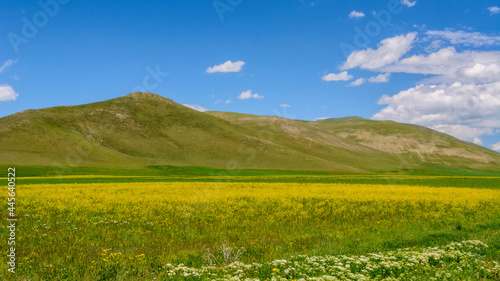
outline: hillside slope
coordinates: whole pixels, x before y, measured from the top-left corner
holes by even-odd
[[[459,140],[451,136],[417,125],[399,123],[391,121],[378,121],[368,120],[358,117],[334,118],[314,122],[308,121],[294,120],[273,116],[260,116],[223,112],[206,112],[209,114],[227,120],[236,125],[272,132],[276,135],[285,136],[294,142],[304,144],[308,146],[325,146],[347,149],[353,154],[361,155],[362,161],[354,163],[355,166],[366,170],[415,169],[435,168],[450,169],[465,169],[495,171],[500,170],[499,153],[474,144]],[[339,159],[335,154],[327,154],[332,160]]]
[[[152,165],[199,166],[223,169],[265,169],[321,171],[340,173],[361,173],[384,172],[405,169],[457,169],[491,171],[500,171],[500,154],[482,147],[459,140],[423,127],[392,122],[366,120],[361,118],[328,119],[316,122],[295,120],[269,116],[259,116],[222,112],[199,112],[181,105],[161,96],[149,93],[133,93],[126,96],[106,101],[77,106],[49,108],[23,111],[0,119],[0,164],[56,166],[86,166],[124,168],[140,168]]]

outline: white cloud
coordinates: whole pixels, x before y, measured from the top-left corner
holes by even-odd
[[[237,72],[241,71],[242,68],[245,63],[246,62],[240,61],[233,62],[229,60],[222,64],[213,66],[214,67],[208,67],[206,70],[207,73],[212,73],[221,72],[225,73],[230,72]]]
[[[351,53],[340,69],[346,70],[357,67],[382,73],[367,79],[360,78],[351,83],[350,86],[359,86],[366,82],[379,83],[388,81],[391,74],[397,72],[431,75],[422,81],[420,85],[398,93],[392,96],[384,95],[379,99],[379,104],[386,104],[385,108],[373,115],[371,119],[382,120],[393,120],[398,122],[418,124],[449,134],[461,139],[481,145],[482,141],[481,136],[497,134],[500,130],[500,51],[485,51],[471,50],[457,51],[453,46],[440,49],[444,44],[450,44],[474,47],[500,45],[500,36],[489,36],[476,32],[450,31],[429,31],[424,41],[431,42],[431,46],[424,49],[429,53],[405,56],[411,49],[413,44],[416,40],[416,33],[410,33],[382,40],[376,49],[367,49]]]
[[[346,61],[341,67],[342,70],[351,69],[357,67],[364,69],[374,70],[395,62],[396,62],[411,49],[413,43],[416,37],[416,32],[406,34],[382,40],[376,50],[369,48],[359,51],[352,52],[349,56]]]
[[[322,80],[327,81],[345,81],[353,79],[353,76],[347,73],[347,71],[343,71],[343,72],[337,74],[333,73],[328,74],[322,77]]]
[[[401,92],[393,96],[382,95],[378,103],[388,105],[379,112],[372,116],[372,119],[381,120],[392,120],[400,122],[424,125],[452,135],[465,140],[471,141],[483,134],[491,134],[500,128],[500,82],[484,84],[464,84],[457,82],[451,85],[444,84],[438,85],[420,85]]]
[[[319,121],[331,118],[332,117],[318,117],[320,118],[316,118],[315,121]]]
[[[408,7],[412,7],[416,5],[417,1],[403,0],[401,0],[401,4],[402,4]]]
[[[490,36],[477,32],[466,32],[461,30],[459,31],[453,31],[447,30],[441,31],[435,30],[431,30],[426,32],[426,34],[432,37],[436,37],[445,39],[451,43],[455,45],[459,44],[476,47],[496,45],[500,45],[500,36]]]
[[[256,93],[252,94],[252,90],[247,90],[249,91],[242,92],[238,97],[238,99],[248,99],[253,98],[258,99],[262,99],[263,97]]]
[[[500,64],[493,63],[489,64],[485,64],[477,63],[472,66],[473,67],[465,68],[461,69],[459,73],[466,76],[466,77],[473,78],[477,79],[481,81],[488,81],[499,80],[500,78]]]
[[[356,80],[349,84],[349,86],[359,86],[365,83],[366,79],[364,78],[360,78]]]
[[[489,10],[491,16],[492,15],[500,13],[500,8],[496,6],[491,6],[493,7],[486,8]]]
[[[479,137],[481,135],[488,134],[492,134],[492,130],[488,128],[478,128],[472,127],[465,125],[460,125],[441,124],[437,125],[434,125],[429,128],[451,135],[460,139],[473,142],[477,144],[481,145],[482,141]]]
[[[0,84],[0,101],[15,101],[19,94],[15,92],[13,88],[9,85],[5,84]]]
[[[359,12],[354,10],[350,12],[349,17],[352,18],[361,18],[365,16],[366,15],[362,12]]]
[[[439,39],[437,40],[433,40],[430,45],[425,48],[425,51],[429,52],[433,52],[441,48],[445,43],[445,41]]]
[[[227,104],[233,101],[230,99],[229,99],[225,101],[225,104]]]
[[[197,104],[193,105],[189,104],[182,104],[187,107],[198,111],[203,112],[207,111],[208,109],[201,106]]]
[[[4,71],[13,64],[17,62],[18,61],[10,59],[6,61],[1,65],[3,66],[0,66],[0,73],[2,73]]]
[[[437,83],[441,83],[445,82],[452,83],[456,81],[475,83],[487,83],[496,81],[500,81],[500,51],[469,51],[457,52],[454,47],[448,47],[427,55],[414,55],[391,65],[381,68],[381,70],[388,72],[398,72],[422,74],[433,74],[439,76],[431,78],[428,82]]]
[[[427,54],[417,54],[403,58],[411,48],[416,38],[416,33],[410,33],[382,40],[377,49],[368,48],[360,51],[352,52],[340,68],[344,70],[358,67],[364,69],[389,73],[397,72],[434,75],[425,79],[423,83],[453,83],[457,81],[468,83],[488,83],[500,81],[500,51],[485,51],[467,50],[459,52],[452,46],[440,49],[439,48],[448,41],[453,44],[459,44],[469,46],[483,46],[500,45],[500,36],[489,36],[476,32],[469,33],[462,31],[428,31],[426,40],[437,38],[426,48]],[[324,76],[323,80],[329,81],[352,78],[352,74],[348,77],[347,71],[339,74],[331,74]]]
[[[384,83],[389,81],[390,73],[386,73],[384,74],[380,74],[376,76],[370,77],[368,80],[369,82],[374,83]]]
[[[288,108],[293,107],[291,105],[287,104],[281,104],[280,107],[284,108]]]
[[[500,151],[500,142],[493,144],[492,147],[493,150]]]

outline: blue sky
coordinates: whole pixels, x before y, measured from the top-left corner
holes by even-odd
[[[313,120],[324,117],[358,116],[376,120],[392,120],[423,125],[500,151],[500,1],[425,1],[421,0],[347,1],[321,0],[268,1],[254,0],[160,1],[99,1],[55,0],[25,1],[1,1],[0,50],[0,118],[22,110],[64,105],[75,105],[106,100],[125,95],[136,90],[150,91],[200,110],[228,111],[264,115],[278,115],[294,119]]]

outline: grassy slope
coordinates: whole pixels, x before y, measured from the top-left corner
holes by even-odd
[[[346,149],[352,154],[360,157],[349,159],[349,163],[366,170],[378,173],[392,171],[412,170],[418,173],[463,173],[469,170],[499,172],[500,162],[499,153],[474,144],[459,140],[448,135],[417,125],[399,123],[391,121],[376,121],[368,120],[358,117],[334,118],[313,122],[309,121],[295,120],[272,116],[260,116],[223,112],[206,112],[235,124],[268,132],[277,136],[285,136],[293,142],[303,143],[308,147],[318,147],[326,146]],[[345,156],[339,151],[335,154],[324,153],[324,149],[317,149],[327,157]]]
[[[151,165],[206,166],[223,169],[228,168],[235,169],[244,168],[306,170],[332,169],[342,172],[355,172],[359,170],[337,163],[333,163],[257,138],[258,133],[206,114],[192,110],[162,97],[151,94],[135,94],[103,102],[73,107],[59,107],[23,112],[0,119],[0,138],[2,162],[6,164],[26,165],[95,166],[118,168],[139,168]]]
[[[464,170],[500,171],[500,154],[421,127],[389,122],[378,122],[356,118],[332,119],[316,122],[293,120],[282,118],[218,112],[203,113],[188,108],[160,96],[147,93],[136,93],[103,102],[70,107],[58,107],[20,112],[0,119],[0,164],[13,165],[32,171],[45,171],[47,166],[65,166],[64,170],[57,169],[56,173],[78,173],[76,167],[88,167],[82,170],[91,170],[95,167],[114,169],[142,169],[152,166],[195,166],[238,171],[246,169],[316,171],[335,173],[372,173],[398,171],[405,169],[421,171],[449,171]],[[395,146],[401,151],[392,151]]]

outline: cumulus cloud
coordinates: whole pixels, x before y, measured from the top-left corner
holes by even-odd
[[[431,74],[438,76],[433,78],[429,82],[437,83],[461,81],[461,82],[484,83],[500,81],[500,51],[469,51],[457,52],[454,47],[448,47],[426,55],[414,55],[380,69],[387,72],[398,72],[422,74]]]
[[[3,66],[0,66],[0,73],[1,73],[11,66],[13,64],[17,62],[18,61],[10,59],[6,61],[1,65]]]
[[[487,64],[476,63],[474,66],[461,69],[458,73],[468,78],[472,78],[479,81],[486,81],[486,82],[495,80],[499,80],[500,76],[500,64],[495,63]]]
[[[19,94],[15,92],[13,88],[9,85],[5,84],[0,84],[0,101],[15,101]]]
[[[356,80],[349,84],[349,86],[359,86],[365,83],[366,79],[364,78],[360,78]]]
[[[322,80],[327,81],[345,81],[353,79],[353,76],[349,74],[348,73],[347,71],[343,71],[343,72],[337,74],[333,73],[328,74],[322,77]]]
[[[489,11],[491,16],[492,15],[500,13],[500,8],[497,6],[493,6],[486,9],[490,10]]]
[[[414,32],[405,35],[401,35],[385,39],[381,41],[377,49],[373,49],[369,48],[359,51],[352,52],[348,57],[345,63],[341,67],[342,70],[352,69],[358,67],[363,69],[374,70],[396,62],[411,49],[413,43],[416,37],[416,33]]]
[[[207,111],[208,109],[201,106],[197,104],[191,105],[193,104],[182,104],[187,107],[198,111],[203,112]]]
[[[441,31],[435,30],[431,30],[424,33],[431,37],[440,38],[444,39],[448,41],[454,45],[461,44],[467,46],[479,47],[484,46],[500,45],[500,36],[489,36],[478,32],[474,32],[456,31],[445,30]]]
[[[402,4],[408,7],[412,7],[416,5],[417,1],[403,0],[401,0],[401,4]]]
[[[476,47],[485,46],[500,45],[500,36],[489,36],[476,32],[469,33],[462,31],[434,31],[426,32],[428,38],[435,38],[426,49],[429,53],[405,56],[411,49],[413,44],[416,40],[416,33],[410,33],[389,38],[382,40],[377,49],[369,48],[351,53],[340,68],[344,70],[358,67],[362,69],[390,73],[396,72],[432,75],[424,83],[453,83],[457,81],[471,83],[487,83],[500,81],[500,51],[487,51],[467,50],[458,52],[454,46],[441,48],[447,41],[452,44]],[[338,74],[325,75],[322,79],[330,81],[350,78],[346,71]]]
[[[238,97],[238,99],[249,99],[253,98],[256,99],[260,99],[265,98],[256,93],[252,94],[252,90],[248,90],[241,93]]]
[[[289,108],[292,106],[288,104],[281,104],[280,107],[285,108]]]
[[[451,85],[446,84],[436,85],[420,85],[401,92],[393,96],[383,95],[377,103],[388,105],[379,112],[372,116],[372,119],[381,120],[392,120],[400,122],[424,125],[440,131],[445,132],[459,138],[471,141],[483,134],[493,134],[495,130],[500,128],[500,88],[500,82],[481,84],[464,84],[457,82]]]
[[[438,39],[437,40],[433,40],[426,48],[425,46],[425,51],[429,52],[433,52],[439,49],[441,49],[442,46],[445,45],[446,42],[444,40]]]
[[[448,134],[463,140],[471,141],[477,144],[482,145],[482,140],[478,136],[486,134],[491,134],[493,133],[492,129],[488,128],[477,128],[465,125],[447,124],[441,124],[437,125],[434,125],[429,128]]]
[[[233,101],[230,99],[229,99],[225,101],[225,104],[227,104]]]
[[[479,47],[500,45],[500,36],[492,36],[475,32],[453,31],[433,31],[426,32],[422,42],[430,42],[424,53],[408,54],[416,40],[416,33],[410,33],[382,40],[376,49],[369,48],[351,53],[341,67],[342,70],[359,68],[381,73],[369,78],[360,78],[351,83],[350,86],[359,86],[366,82],[380,83],[389,81],[391,73],[410,73],[428,75],[419,85],[390,96],[383,94],[378,103],[386,106],[371,118],[378,120],[391,120],[422,125],[477,144],[483,144],[481,136],[498,134],[500,130],[500,51],[468,50],[457,50],[453,45],[460,45],[464,47]]]
[[[389,81],[390,73],[386,73],[384,74],[380,74],[376,76],[370,77],[368,80],[369,82],[374,83],[384,83]]]
[[[468,50],[459,52],[452,46],[440,49],[439,47],[444,44],[444,39],[453,44],[460,44],[470,46],[500,45],[500,36],[487,36],[476,32],[472,33],[447,31],[428,31],[427,36],[441,38],[433,41],[427,50],[439,49],[427,54],[417,54],[404,58],[403,57],[411,48],[417,33],[411,33],[382,40],[377,49],[368,48],[364,50],[352,52],[341,67],[343,69],[349,69],[357,67],[374,71],[412,73],[418,74],[435,75],[426,82],[431,83],[453,83],[457,81],[473,83],[488,83],[500,80],[500,51],[484,51]]]
[[[229,60],[225,62],[225,63],[213,66],[214,67],[208,67],[206,70],[207,73],[213,73],[220,72],[224,73],[231,72],[237,72],[241,71],[242,68],[245,63],[246,62],[240,61],[233,62]]]
[[[365,16],[366,15],[362,12],[359,12],[354,10],[350,12],[349,17],[352,18],[361,18]]]
[[[500,151],[500,142],[493,144],[492,147],[493,150]]]

